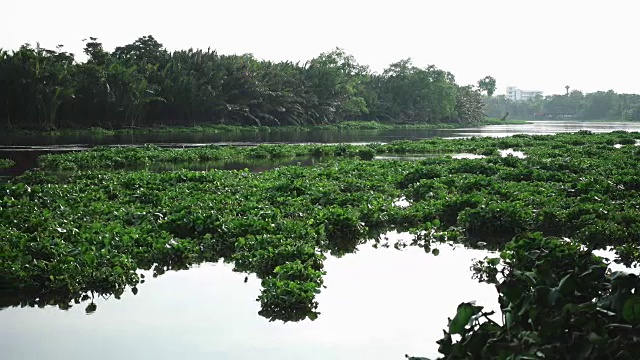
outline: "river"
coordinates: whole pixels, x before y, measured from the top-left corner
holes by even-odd
[[[640,123],[628,122],[546,121],[534,121],[526,124],[514,125],[492,125],[488,126],[438,130],[412,129],[372,130],[328,130],[306,131],[270,131],[211,133],[139,133],[97,136],[81,135],[53,135],[49,136],[0,134],[0,158],[8,158],[14,160],[16,164],[12,169],[0,169],[0,176],[15,176],[37,166],[37,159],[40,155],[54,152],[81,151],[97,146],[131,146],[151,144],[163,147],[179,148],[210,145],[225,145],[248,146],[265,143],[270,144],[286,143],[291,144],[318,143],[326,144],[341,143],[361,144],[370,143],[386,143],[396,140],[413,140],[437,137],[448,138],[460,138],[476,136],[502,137],[517,134],[551,134],[584,130],[595,132],[603,132],[619,130],[630,131],[640,131]],[[278,160],[271,165],[264,162],[221,164],[217,167],[227,169],[241,169],[245,168],[261,170],[276,166],[283,166],[282,160]]]
[[[138,295],[127,293],[120,299],[96,299],[97,312],[86,316],[84,303],[65,311],[54,307],[36,308],[7,308],[0,311],[0,344],[3,359],[113,359],[117,358],[154,359],[403,359],[405,354],[436,357],[438,340],[460,302],[473,300],[490,310],[498,310],[496,290],[491,286],[472,280],[469,268],[473,259],[484,258],[489,252],[441,245],[439,256],[427,255],[421,248],[409,247],[401,251],[393,249],[373,249],[367,244],[360,246],[358,252],[339,258],[329,257],[325,263],[325,288],[318,297],[320,316],[317,320],[295,323],[269,322],[258,314],[259,280],[251,276],[246,284],[243,274],[234,273],[228,264],[203,264],[187,271],[169,272],[140,286]],[[597,132],[619,130],[640,131],[640,123],[553,122],[543,121],[524,125],[510,125],[438,131],[403,130],[383,131],[351,131],[289,134],[278,132],[268,133],[232,134],[220,139],[215,134],[143,135],[90,138],[59,137],[41,138],[17,137],[10,139],[0,136],[0,157],[15,154],[28,154],[33,161],[40,153],[81,150],[99,145],[155,143],[166,146],[187,146],[210,143],[286,143],[387,142],[399,139],[414,139],[430,137],[506,136],[514,134],[547,134],[585,130]],[[388,234],[400,238],[407,234]],[[12,171],[21,171],[19,163]]]
[[[402,251],[392,249],[375,249],[363,244],[358,252],[326,261],[325,290],[318,296],[320,316],[315,322],[307,320],[297,323],[270,322],[258,315],[259,303],[255,301],[259,293],[260,282],[251,276],[247,284],[243,282],[244,275],[232,272],[229,264],[205,264],[187,271],[171,272],[143,283],[137,296],[128,293],[119,300],[100,300],[95,314],[85,315],[83,303],[63,312],[55,308],[11,308],[0,311],[0,345],[3,350],[3,359],[115,359],[119,358],[144,359],[403,359],[404,353],[436,356],[435,341],[442,336],[442,331],[447,325],[447,316],[453,317],[459,302],[472,300],[497,310],[496,293],[492,286],[482,285],[471,279],[469,268],[472,259],[486,256],[482,251],[442,246],[440,256],[427,255],[421,248],[410,247]]]

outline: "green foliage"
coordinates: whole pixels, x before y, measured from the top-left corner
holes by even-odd
[[[478,122],[483,118],[481,101],[474,90],[457,86],[451,74],[431,66],[420,70],[406,61],[392,65],[381,75],[373,73],[341,49],[326,52],[304,63],[260,61],[248,54],[238,55],[221,55],[211,50],[187,50],[168,52],[153,36],[144,36],[109,53],[95,37],[85,43],[84,53],[89,57],[85,63],[76,63],[72,55],[60,49],[51,50],[25,45],[14,52],[0,51],[0,117],[0,123],[3,128],[50,130],[57,128],[135,129],[142,127],[211,125],[272,126],[335,125],[347,120],[364,120],[387,123],[400,122],[427,124],[461,122]]]
[[[192,172],[188,171],[157,173],[142,171],[118,172],[72,172],[59,179],[37,172],[31,172],[2,185],[2,199],[0,207],[0,237],[11,240],[0,244],[0,278],[7,292],[0,306],[23,305],[35,306],[56,305],[65,308],[87,299],[87,294],[120,296],[127,287],[134,287],[141,280],[136,273],[136,269],[151,269],[158,276],[170,270],[187,269],[191,264],[222,259],[234,262],[236,271],[256,273],[263,281],[262,314],[272,320],[295,321],[316,316],[315,295],[320,291],[324,252],[351,253],[367,231],[381,224],[384,211],[392,211],[392,199],[400,195],[386,175],[389,164],[379,168],[361,169],[358,161],[346,161],[317,169],[293,167],[257,174],[235,171]],[[137,155],[156,152],[156,148],[146,148]]]
[[[640,121],[640,94],[618,94],[611,90],[584,94],[580,91],[574,90],[567,94],[557,95],[541,96],[524,101],[514,101],[502,95],[485,99],[486,112],[489,117],[501,117],[508,111],[510,118],[527,119],[556,119],[611,120]]]
[[[495,91],[496,89],[496,79],[490,76],[486,76],[478,81],[478,88],[482,91],[486,92],[487,96],[491,97]]]
[[[314,300],[322,285],[322,278],[323,272],[314,269],[308,265],[304,265],[299,261],[295,261],[275,268],[273,277],[262,281],[264,289],[258,299],[261,303],[262,307],[259,314],[272,320],[277,319],[285,321],[299,321],[308,318],[315,321],[319,314],[316,310],[318,303]]]
[[[375,113],[379,113],[382,117],[399,122],[415,123],[420,122],[475,122],[483,118],[481,102],[474,102],[471,89],[456,86],[454,78],[452,74],[432,66],[423,69],[413,66],[411,59],[405,59],[390,65],[382,74],[374,79],[380,91],[378,95],[378,103],[371,107]],[[476,104],[480,104],[480,111],[475,111]]]
[[[534,234],[520,236],[509,243],[499,259],[485,259],[474,266],[476,276],[482,280],[496,285],[502,316],[502,325],[492,319],[493,312],[483,312],[482,307],[467,303],[462,303],[439,344],[439,351],[444,355],[441,359],[597,359],[607,358],[633,359],[640,349],[640,342],[637,337],[638,313],[638,297],[635,292],[640,288],[640,278],[636,275],[618,272],[608,273],[606,263],[578,244]],[[457,342],[451,337],[456,334],[462,335]]]
[[[155,275],[221,259],[233,263],[236,271],[255,274],[262,280],[261,314],[272,320],[294,321],[317,316],[316,293],[322,289],[323,260],[328,255],[342,256],[370,240],[377,246],[421,246],[427,253],[438,254],[434,243],[446,241],[487,249],[506,250],[503,259],[524,273],[552,269],[555,277],[544,280],[554,301],[572,301],[573,296],[564,294],[560,282],[580,260],[592,265],[590,258],[574,256],[566,263],[564,253],[575,251],[549,236],[571,239],[576,248],[597,249],[610,248],[618,253],[618,261],[631,265],[639,261],[640,225],[639,148],[633,145],[640,134],[621,132],[603,134],[581,133],[546,136],[521,135],[508,138],[434,139],[366,145],[265,145],[257,147],[208,147],[184,149],[136,148],[107,148],[41,157],[41,171],[32,171],[0,185],[0,239],[0,280],[7,290],[0,307],[57,305],[64,309],[98,295],[120,295],[129,288],[143,289],[137,269],[152,269]],[[148,171],[151,164],[259,158],[284,159],[299,156],[323,156],[314,167],[284,166],[260,173],[244,171]],[[626,297],[612,305],[628,324],[637,322],[636,298]],[[478,265],[478,278],[498,282],[500,260],[490,259]],[[372,154],[439,154],[416,161],[368,160]],[[416,238],[408,243],[390,244],[379,236],[391,230],[412,232]],[[475,306],[470,321],[467,312],[461,315],[451,330],[460,331],[460,324],[478,319]],[[525,152],[527,158],[502,157],[498,150],[511,149]],[[487,155],[477,159],[455,159],[447,155],[461,152]],[[545,265],[540,265],[538,238],[546,239]],[[393,204],[402,197],[411,204],[404,208]],[[525,275],[513,279],[520,284],[527,279]],[[620,294],[630,289],[620,282]],[[572,274],[564,283],[573,285]],[[526,235],[538,231],[544,236]],[[516,299],[506,292],[505,299]]]
[[[0,169],[9,168],[15,165],[15,161],[8,159],[0,158]]]
[[[501,240],[509,240],[514,236],[531,227],[530,223],[534,213],[522,203],[514,202],[494,202],[480,204],[474,208],[467,208],[460,213],[458,221],[461,226],[466,229],[467,236],[471,238],[485,239],[492,238],[496,241]]]

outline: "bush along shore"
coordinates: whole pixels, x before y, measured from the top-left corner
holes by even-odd
[[[42,135],[46,136],[67,135],[108,136],[127,134],[171,134],[182,133],[217,134],[251,132],[297,132],[320,131],[377,130],[409,129],[424,130],[453,129],[471,126],[504,125],[518,125],[527,124],[527,120],[505,120],[488,118],[474,122],[444,123],[398,124],[393,124],[376,121],[345,121],[334,124],[325,125],[301,126],[288,125],[276,126],[234,125],[225,125],[206,123],[190,126],[161,126],[109,129],[101,127],[93,127],[83,128],[79,127],[44,130],[32,130],[17,128],[4,130],[9,134],[22,135]]]
[[[0,282],[3,286],[0,307],[56,305],[64,309],[87,300],[87,311],[95,311],[94,297],[142,291],[139,269],[151,269],[155,275],[221,259],[234,264],[235,271],[255,274],[261,279],[260,314],[271,320],[294,321],[318,318],[316,295],[323,290],[323,259],[353,252],[358,245],[419,246],[431,253],[441,241],[500,251],[501,255],[471,264],[478,280],[496,284],[503,314],[501,323],[476,304],[462,303],[439,344],[444,359],[574,358],[598,358],[602,354],[618,354],[613,358],[632,359],[637,350],[640,300],[637,276],[606,272],[606,262],[591,253],[597,249],[611,249],[617,261],[631,267],[640,260],[640,160],[639,133],[618,132],[599,134],[584,132],[547,136],[519,135],[507,138],[433,139],[361,146],[337,145],[264,145],[253,148],[210,147],[178,150],[153,148],[107,148],[41,157],[41,168],[0,184]],[[144,168],[150,163],[221,158],[274,158],[312,154],[328,158],[313,167],[286,166],[258,173],[246,171],[192,171],[150,172]],[[376,160],[376,156],[387,154],[440,154],[415,161]],[[413,233],[411,241],[387,244],[381,235],[391,230]],[[463,152],[484,156],[472,159],[457,159],[446,155]],[[510,156],[501,150],[522,151],[523,157]],[[405,208],[394,205],[402,197],[410,203]]]

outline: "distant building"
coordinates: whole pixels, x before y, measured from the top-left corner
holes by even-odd
[[[541,91],[522,90],[517,88],[514,86],[508,86],[506,92],[506,98],[510,99],[514,101],[526,101],[530,99],[534,98],[539,95],[539,96],[543,96],[543,92]]]

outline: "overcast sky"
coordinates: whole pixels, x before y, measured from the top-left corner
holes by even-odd
[[[498,93],[504,93],[507,84],[530,90],[543,90],[545,94],[564,93],[565,85],[587,92],[612,89],[618,92],[640,93],[640,81],[638,39],[640,23],[637,19],[640,7],[635,0],[583,1],[565,0],[518,0],[380,1],[330,0],[317,1],[261,0],[183,0],[179,1],[119,0],[101,1],[81,0],[3,0],[0,6],[0,48],[16,49],[25,42],[51,48],[63,43],[66,50],[80,55],[83,46],[82,39],[91,36],[98,37],[107,49],[130,43],[142,35],[152,35],[169,50],[210,47],[224,54],[252,53],[260,59],[305,61],[336,47],[343,48],[360,62],[379,72],[391,63],[409,57],[420,67],[432,64],[453,73],[460,84],[471,84],[488,74],[497,78]]]

